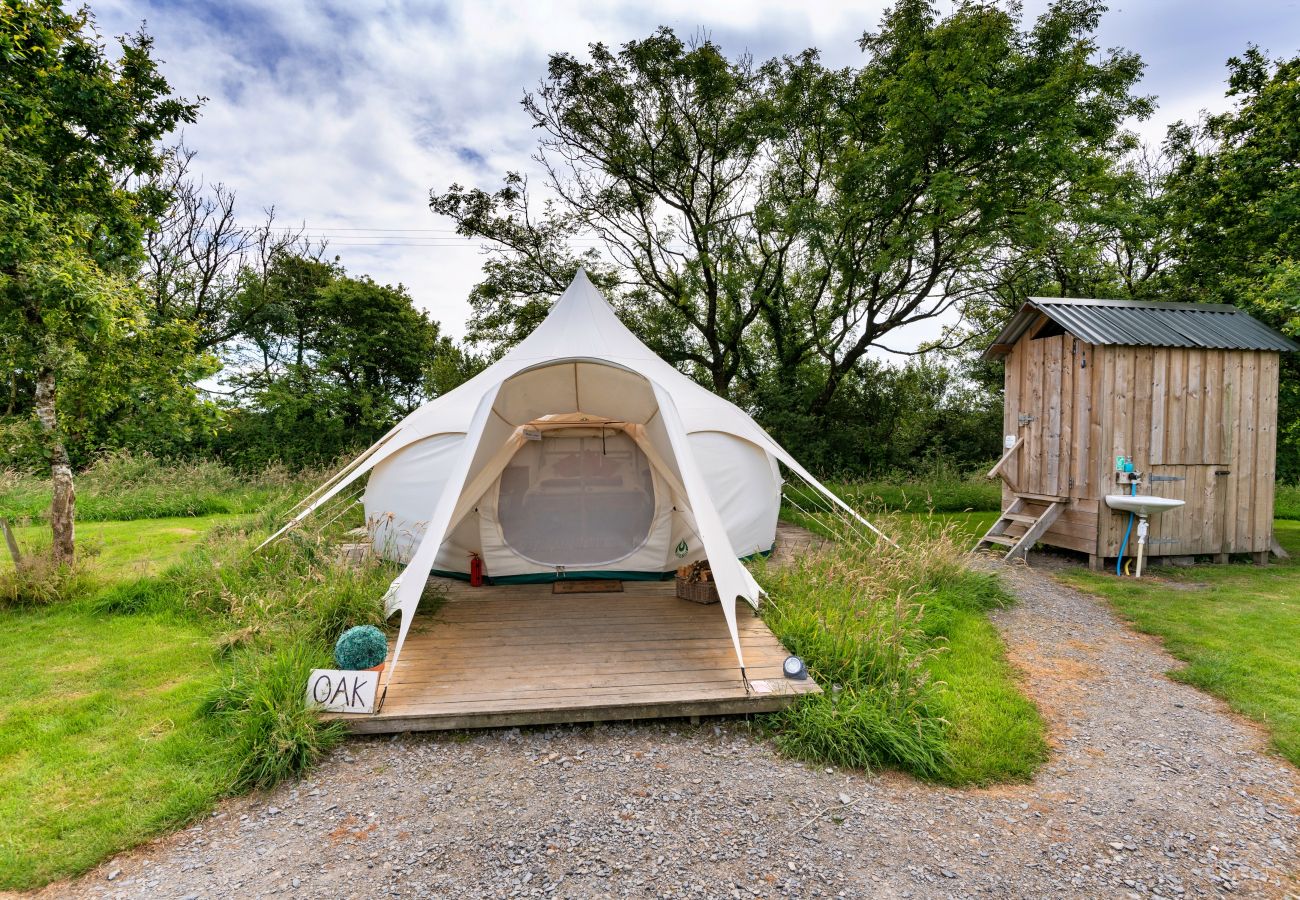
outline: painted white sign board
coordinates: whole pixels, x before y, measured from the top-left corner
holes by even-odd
[[[311,672],[306,693],[308,706],[330,712],[369,713],[373,711],[380,672],[371,670],[318,670]]]

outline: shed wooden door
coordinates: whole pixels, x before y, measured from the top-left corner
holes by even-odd
[[[1156,496],[1185,500],[1186,506],[1165,512],[1151,519],[1148,554],[1152,556],[1175,556],[1220,553],[1224,547],[1225,533],[1226,499],[1223,495],[1227,482],[1227,474],[1219,475],[1221,467],[1206,465],[1154,465],[1147,484],[1139,488]]]
[[[1067,334],[1026,340],[1019,347],[1026,354],[1021,365],[1016,420],[1020,435],[1024,437],[1017,469],[1017,491],[1021,493],[1066,497],[1071,496],[1075,378],[1074,349],[1077,342]]]

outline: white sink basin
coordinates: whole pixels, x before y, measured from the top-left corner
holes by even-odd
[[[1181,507],[1185,505],[1185,501],[1181,500],[1147,495],[1106,495],[1104,499],[1107,506],[1112,509],[1134,513],[1139,516],[1146,517],[1156,515],[1164,511]]]

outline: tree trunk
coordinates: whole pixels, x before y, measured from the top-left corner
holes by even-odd
[[[71,464],[67,451],[58,430],[56,406],[56,379],[52,369],[44,368],[38,375],[35,393],[35,409],[45,441],[47,454],[50,462],[53,494],[50,516],[53,543],[52,550],[56,564],[72,564],[75,556],[75,496]]]

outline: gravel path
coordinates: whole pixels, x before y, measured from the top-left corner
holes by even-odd
[[[1257,896],[1300,896],[1300,776],[1265,750],[1262,735],[1214,700],[1162,676],[1175,663],[1151,641],[1127,630],[1098,602],[1022,567],[1007,574],[1022,603],[995,616],[1052,728],[1054,756],[1032,785],[972,791],[933,788],[896,774],[866,775],[805,766],[780,758],[741,723],[624,725],[353,740],[317,770],[313,781],[226,803],[207,821],[108,863],[76,882],[51,886],[42,895],[54,897],[476,897],[698,896],[713,897],[1195,897],[1228,893]]]

